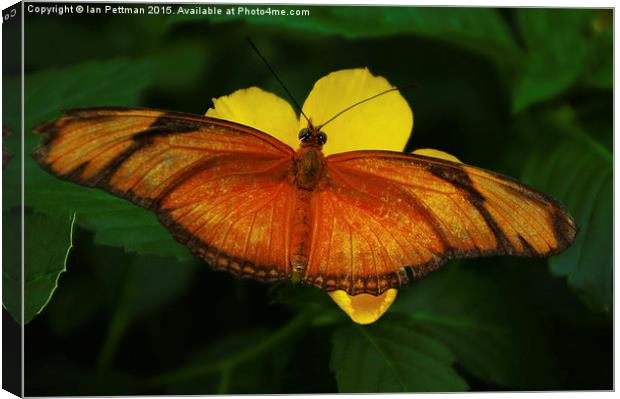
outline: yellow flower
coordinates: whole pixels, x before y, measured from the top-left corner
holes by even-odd
[[[323,148],[324,155],[357,150],[378,150],[403,151],[413,127],[413,113],[406,101],[398,91],[394,91],[358,105],[335,119],[322,129],[330,138]],[[307,121],[303,117],[298,117],[296,112],[288,102],[271,93],[255,87],[250,87],[213,100],[214,106],[207,111],[206,116],[224,119],[256,128],[273,136],[295,149],[299,147],[298,132],[307,126]],[[301,108],[315,126],[323,124],[339,112],[352,105],[394,87],[385,78],[373,75],[365,68],[335,71],[317,81]],[[393,302],[397,293],[397,289],[390,289],[378,296],[363,294],[351,296],[342,291],[329,292],[330,296],[343,311],[356,323],[367,324],[374,322],[384,314]],[[430,149],[414,151],[423,155],[459,161],[448,153]]]

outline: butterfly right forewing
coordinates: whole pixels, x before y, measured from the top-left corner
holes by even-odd
[[[577,228],[567,211],[554,200],[518,182],[495,173],[457,163],[423,156],[383,151],[357,151],[332,155],[326,159],[327,173],[324,189],[315,195],[312,249],[304,281],[327,290],[344,290],[351,294],[365,293],[378,294],[389,288],[398,288],[407,278],[406,267],[416,279],[440,266],[448,259],[495,255],[548,256],[562,251],[574,241]]]

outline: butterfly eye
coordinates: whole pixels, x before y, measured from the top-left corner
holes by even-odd
[[[299,134],[299,138],[301,141],[305,141],[309,139],[311,137],[311,133],[309,129],[307,128],[305,128],[301,130]]]
[[[318,136],[318,141],[321,146],[327,142],[327,135],[325,133],[321,132],[320,132]]]

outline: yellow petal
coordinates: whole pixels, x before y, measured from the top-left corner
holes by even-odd
[[[296,149],[299,145],[298,134],[298,120],[295,112],[289,103],[272,93],[263,90],[257,87],[251,87],[246,89],[240,89],[227,96],[223,96],[212,100],[215,107],[209,109],[206,113],[207,116],[227,120],[255,128],[268,134]]]
[[[434,149],[426,148],[422,149],[419,149],[412,152],[415,154],[437,158],[455,162],[462,163],[459,159],[452,155],[446,152]]]
[[[411,133],[413,125],[413,114],[406,101],[398,91],[394,91],[363,103],[344,113],[328,124],[323,130],[329,137],[323,151],[326,155],[356,150],[375,149],[382,150],[403,151]],[[366,68],[343,70],[331,73],[316,82],[303,106],[304,113],[309,117],[315,126],[323,124],[336,114],[357,102],[367,99],[393,87],[385,78],[372,75]],[[301,116],[299,128],[307,127],[307,123]]]
[[[378,296],[374,296],[369,294],[360,294],[353,296],[348,295],[345,291],[340,290],[329,292],[329,295],[336,303],[355,323],[362,324],[369,324],[374,322],[380,318],[387,310],[391,305],[396,297],[398,290],[391,288],[386,291],[382,294]]]

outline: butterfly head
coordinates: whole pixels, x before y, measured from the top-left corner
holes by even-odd
[[[321,127],[315,127],[309,123],[308,127],[304,128],[299,132],[299,136],[301,147],[312,147],[321,148],[327,141],[327,135],[319,129]]]

